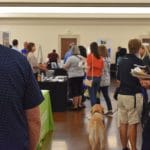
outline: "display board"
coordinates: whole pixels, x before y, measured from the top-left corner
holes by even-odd
[[[43,53],[42,46],[40,44],[38,50],[37,55],[38,63],[41,64],[43,63]]]
[[[108,54],[110,58],[111,56],[112,51],[111,53],[112,47],[112,40],[105,38],[101,38],[97,39],[98,46],[99,45],[105,45],[108,50]]]

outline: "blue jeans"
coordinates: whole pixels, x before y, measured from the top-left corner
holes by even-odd
[[[105,87],[101,87],[99,88],[99,92],[102,92],[107,105],[108,110],[112,110],[112,107],[111,100],[110,100],[108,88],[110,87],[106,86]],[[97,103],[100,103],[100,99],[97,99]]]
[[[88,87],[89,94],[90,96],[91,104],[92,106],[96,104],[97,104],[97,97],[96,97],[98,90],[99,92],[100,80],[102,78],[98,77],[93,77],[93,79],[92,87]],[[89,80],[92,79],[91,77],[88,77]]]
[[[143,137],[142,150],[149,150],[150,146],[150,140],[149,142],[150,136],[150,119],[148,119],[148,121],[144,128],[143,133]]]

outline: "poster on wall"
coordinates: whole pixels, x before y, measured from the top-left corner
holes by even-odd
[[[145,35],[140,35],[140,39],[141,39],[143,45],[148,46],[150,46],[150,35],[148,34],[143,34]]]
[[[3,46],[9,47],[10,43],[10,33],[5,31],[0,31],[0,44],[5,45]]]
[[[10,33],[8,32],[2,32],[2,42],[4,46],[9,47],[10,43]]]
[[[98,45],[105,45],[107,47],[108,51],[108,54],[110,58],[111,56],[112,48],[111,50],[112,45],[112,41],[109,39],[99,38],[97,41]]]

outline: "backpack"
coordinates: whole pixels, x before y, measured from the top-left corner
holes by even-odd
[[[142,127],[145,128],[145,127],[150,119],[150,102],[148,102],[148,97],[147,92],[145,88],[142,88],[142,93],[144,98],[143,105],[142,117],[141,118]]]
[[[142,117],[141,119],[143,130],[145,128],[147,124],[150,119],[150,103],[144,102],[143,105]]]

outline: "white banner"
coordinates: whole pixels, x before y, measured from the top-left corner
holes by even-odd
[[[37,56],[38,62],[39,64],[43,63],[43,57],[42,46],[40,44],[38,49]]]

